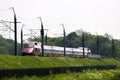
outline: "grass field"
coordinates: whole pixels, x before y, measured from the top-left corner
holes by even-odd
[[[57,67],[61,67],[78,66],[87,66],[104,65],[117,65],[117,70],[94,70],[90,71],[90,70],[77,73],[72,73],[68,72],[67,74],[52,74],[48,76],[42,77],[33,75],[33,76],[16,77],[15,76],[9,77],[11,78],[5,77],[1,78],[1,80],[120,80],[120,59],[114,59],[106,58],[98,60],[96,59],[80,58],[76,58],[60,57],[47,57],[31,56],[18,56],[4,55],[0,55],[0,67],[1,71],[3,69],[19,69],[36,68],[46,68]]]
[[[95,70],[90,71],[92,70],[87,70],[89,71],[85,71],[77,73],[73,73],[59,74],[52,74],[48,76],[41,77],[33,75],[33,76],[16,77],[18,78],[15,77],[8,78],[6,77],[0,79],[2,80],[120,80],[120,70],[99,70],[101,71]]]
[[[44,68],[57,67],[61,67],[76,66],[87,66],[102,65],[115,65],[117,64],[119,68],[120,65],[119,60],[111,59],[103,59],[99,60],[93,59],[83,58],[85,59],[81,58],[75,58],[59,57],[47,57],[31,56],[18,56],[4,55],[0,55],[0,69],[15,69],[26,68],[24,69],[29,68]]]

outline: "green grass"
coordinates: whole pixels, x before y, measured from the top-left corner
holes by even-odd
[[[99,60],[93,59],[83,58],[85,59],[81,58],[75,58],[59,57],[47,57],[31,56],[18,56],[4,55],[0,55],[0,69],[19,69],[23,68],[21,69],[26,68],[24,69],[29,68],[41,68],[60,67],[76,66],[88,66],[103,65],[114,65],[118,64],[118,68],[120,65],[119,60],[120,62],[120,60],[110,59],[103,59]]]
[[[52,74],[48,76],[41,77],[37,76],[31,76],[17,77],[19,78],[13,77],[9,78],[5,77],[0,79],[3,80],[120,80],[120,70],[99,70],[101,71],[93,70],[90,70],[86,71],[77,73],[73,73],[61,74]]]
[[[35,68],[41,68],[60,67],[77,66],[87,66],[104,65],[116,65],[118,66],[118,70],[98,70],[100,71],[95,70],[89,71],[90,70],[77,73],[72,73],[68,72],[67,74],[52,74],[48,76],[43,77],[35,76],[36,75],[31,76],[17,77],[16,79],[16,76],[12,76],[11,78],[5,77],[1,78],[1,80],[118,80],[120,79],[119,75],[120,77],[120,59],[105,58],[100,60],[84,58],[75,58],[59,57],[47,57],[31,56],[18,56],[4,55],[0,55],[0,69],[18,69]]]
[[[120,80],[120,70],[113,70],[115,71],[111,70],[100,70],[102,71],[92,70],[93,71],[89,70],[87,71],[86,71],[79,73],[72,73],[62,74],[52,75],[44,77],[38,77],[39,80]],[[32,78],[35,78],[35,76],[32,76]],[[36,78],[37,80],[37,77]]]

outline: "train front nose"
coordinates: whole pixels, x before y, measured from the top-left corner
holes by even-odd
[[[23,54],[32,54],[33,50],[33,48],[24,48],[22,51]]]

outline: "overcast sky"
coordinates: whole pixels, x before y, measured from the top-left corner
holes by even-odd
[[[21,23],[21,24],[18,24],[19,29],[20,29],[22,24],[25,24],[27,26],[24,26],[24,30],[29,29],[40,29],[40,20],[36,17],[41,17],[44,24],[44,28],[46,29],[50,29],[48,31],[48,35],[61,34],[62,34],[63,30],[62,31],[63,27],[59,24],[64,24],[66,31],[66,33],[71,33],[69,32],[75,31],[82,28],[83,30],[91,33],[94,34],[96,33],[104,35],[103,34],[107,33],[113,36],[114,38],[119,39],[120,39],[120,0],[0,0],[0,20],[14,21],[13,20],[13,13],[11,9],[8,8],[10,7],[14,7],[17,17],[18,21],[22,22]],[[25,31],[24,32],[25,34]]]

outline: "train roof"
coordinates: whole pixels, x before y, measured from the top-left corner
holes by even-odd
[[[49,49],[54,48],[52,49],[56,50],[54,49],[59,50],[57,49],[62,50],[64,49],[64,47],[56,46],[44,45],[45,50],[46,49]],[[71,50],[72,49],[77,51],[78,50],[83,50],[83,47],[74,48],[66,47],[66,50]],[[41,45],[40,47],[41,43],[39,42],[25,42],[22,44],[33,44],[37,43],[37,44],[40,49]],[[88,50],[90,48],[84,47],[85,50]]]

